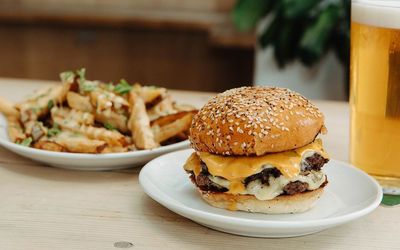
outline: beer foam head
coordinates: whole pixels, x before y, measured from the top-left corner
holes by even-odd
[[[355,22],[373,26],[388,28],[400,29],[400,1],[392,0],[353,0],[352,3],[351,17],[353,22]]]

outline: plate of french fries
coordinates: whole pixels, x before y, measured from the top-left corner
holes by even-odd
[[[0,145],[18,154],[53,166],[71,169],[88,170],[105,170],[120,169],[140,165],[162,154],[189,147],[189,143],[187,139],[192,117],[198,112],[193,106],[182,104],[177,104],[165,88],[153,86],[143,86],[137,83],[131,84],[122,78],[118,83],[108,83],[86,79],[85,68],[75,71],[67,71],[60,74],[61,83],[37,90],[21,102],[13,103],[4,98],[0,98]]]

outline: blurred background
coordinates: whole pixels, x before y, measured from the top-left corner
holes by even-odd
[[[0,73],[0,77],[57,80],[59,72],[85,67],[89,79],[100,79],[106,81],[117,81],[123,77],[129,81],[180,89],[208,91],[220,91],[239,86],[252,84],[285,86],[300,92],[310,98],[319,99],[347,100],[348,90],[349,19],[350,2],[345,0],[278,0],[113,0],[0,0]]]

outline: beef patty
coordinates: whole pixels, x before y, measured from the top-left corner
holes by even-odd
[[[326,159],[319,154],[315,153],[311,156],[306,158],[305,159],[301,167],[302,171],[309,171],[313,170],[316,171],[320,171],[324,164],[326,164],[329,160],[330,159]]]
[[[216,192],[224,192],[228,191],[228,189],[218,184],[211,181],[208,177],[210,174],[206,165],[204,162],[201,162],[201,170],[197,178],[192,171],[190,177],[192,181],[199,189],[203,191]],[[251,182],[258,179],[260,180],[262,184],[269,185],[269,177],[271,176],[277,179],[282,173],[276,168],[266,168],[260,172],[251,176],[247,177],[244,181],[245,187]],[[330,160],[324,158],[316,153],[311,156],[305,158],[302,164],[301,169],[302,172],[307,172],[312,170],[316,171],[320,171],[324,164]],[[289,183],[283,188],[284,194],[291,195],[307,191],[308,185],[309,184],[299,181]],[[327,181],[322,185],[322,187],[326,185]]]
[[[196,177],[193,172],[191,172],[190,177],[191,181],[201,190],[203,191],[218,192],[224,192],[228,191],[228,189],[211,181],[208,176],[210,175],[210,174],[206,165],[204,162],[201,162],[201,170],[200,172]]]

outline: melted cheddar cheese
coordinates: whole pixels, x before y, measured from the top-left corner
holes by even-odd
[[[201,161],[199,157],[198,157],[196,153],[192,153],[184,165],[184,169],[187,171],[193,171],[196,177],[201,171]]]
[[[243,156],[236,157],[232,156],[221,156],[203,152],[194,153],[189,158],[184,167],[188,171],[193,171],[196,176],[200,173],[201,169],[200,160],[205,163],[211,175],[224,178],[230,182],[229,191],[227,192],[234,194],[245,194],[246,188],[243,183],[244,179],[261,171],[266,168],[277,168],[287,180],[296,178],[299,174],[301,170],[301,163],[303,159],[314,153],[318,153],[325,158],[329,158],[325,151],[323,149],[321,139],[316,139],[315,141],[303,147],[294,150],[277,153],[269,154],[262,156],[253,156],[249,157]]]

